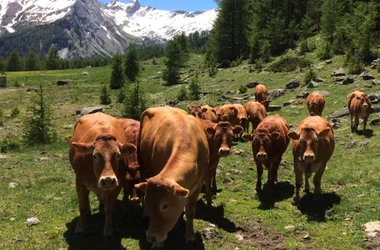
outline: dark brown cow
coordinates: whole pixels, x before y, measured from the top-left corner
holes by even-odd
[[[203,119],[202,108],[202,106],[198,105],[191,105],[193,106],[188,105],[188,109],[191,115],[192,115],[197,118],[202,119]]]
[[[263,104],[266,109],[269,107],[270,100],[268,98],[268,90],[266,86],[262,84],[258,84],[255,88],[255,100],[260,103]]]
[[[81,117],[76,123],[70,143],[69,158],[76,175],[76,187],[79,203],[80,216],[75,231],[79,233],[84,231],[86,215],[90,212],[89,195],[90,190],[96,193],[100,201],[105,203],[105,209],[106,219],[104,229],[104,236],[111,236],[113,232],[112,225],[112,215],[117,197],[124,184],[127,166],[124,160],[124,155],[133,153],[136,149],[135,145],[125,142],[123,131],[117,119],[102,113],[96,113]]]
[[[216,169],[219,163],[220,157],[224,157],[229,156],[232,145],[232,140],[233,134],[237,134],[242,133],[243,129],[240,125],[233,126],[228,122],[224,122],[214,123],[210,121],[204,120],[199,120],[201,123],[206,133],[207,138],[210,151],[210,165],[208,174],[205,181],[206,191],[206,195],[207,205],[211,207],[212,199],[212,192],[217,193],[216,174]]]
[[[252,127],[252,134],[262,120],[267,117],[266,109],[265,109],[264,105],[258,102],[248,102],[245,107],[247,114],[247,118],[250,123],[251,121]],[[247,132],[249,127],[247,123]]]
[[[139,202],[139,197],[134,187],[135,184],[139,183],[140,179],[140,167],[138,163],[137,152],[136,150],[134,153],[128,155],[127,161],[128,165],[125,180],[123,201],[124,207],[128,202],[133,205],[137,205]],[[137,146],[137,142],[140,126],[140,122],[132,119],[120,118],[119,117],[118,121],[122,128],[124,133],[124,137],[125,141]]]
[[[218,118],[218,121],[227,121],[231,123],[231,125],[240,125],[240,122],[238,118],[238,109],[233,105],[235,104],[225,104],[220,107],[219,106],[216,110]]]
[[[267,170],[268,169],[268,183],[271,190],[274,191],[274,184],[278,181],[277,174],[282,157],[289,143],[289,139],[287,135],[289,131],[289,127],[287,121],[279,115],[267,116],[258,126],[256,130],[254,130],[252,134],[244,134],[243,138],[248,141],[252,141],[252,149],[254,158],[257,168],[257,178],[256,191],[261,192],[261,179],[263,172],[263,164]]]
[[[161,107],[147,109],[142,115],[139,137],[138,157],[142,168],[146,169],[149,177],[146,182],[134,185],[139,190],[145,192],[144,200],[150,219],[149,227],[146,233],[147,240],[157,246],[162,246],[167,237],[167,233],[172,230],[185,207],[185,211],[187,219],[185,239],[190,242],[195,241],[195,236],[193,226],[193,221],[195,213],[197,200],[205,179],[209,166],[209,154],[208,142],[203,128],[201,124],[197,119],[180,109],[168,107]]]
[[[248,123],[247,114],[245,107],[240,104],[233,104],[233,105],[237,110],[238,111],[237,118],[239,123],[237,124],[231,124],[234,125],[239,125],[244,129],[243,132],[247,127]]]
[[[359,124],[359,118],[363,119],[363,130],[365,130],[368,119],[371,112],[371,101],[368,96],[368,95],[360,91],[355,91],[349,95],[348,106],[350,114],[351,128],[352,132],[356,132]]]
[[[301,121],[296,132],[292,131],[288,133],[289,138],[293,139],[293,143],[292,147],[294,160],[294,169],[296,177],[296,184],[294,198],[295,205],[299,203],[300,197],[299,191],[302,184],[302,176],[305,172],[305,192],[308,193],[310,189],[309,186],[309,179],[312,173],[315,173],[313,180],[315,188],[314,195],[314,199],[318,199],[321,194],[321,179],[326,167],[327,162],[332,156],[334,149],[334,136],[332,128],[327,120],[319,116],[310,116]]]
[[[322,114],[325,104],[325,100],[323,96],[323,95],[318,92],[314,92],[310,94],[309,95],[306,100],[307,107],[309,111],[310,116],[316,116],[314,115],[322,116]]]

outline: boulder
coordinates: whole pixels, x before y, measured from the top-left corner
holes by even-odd
[[[327,91],[313,91],[319,93],[323,96],[324,96],[324,97],[329,95],[329,92]]]
[[[336,84],[345,85],[354,83],[355,80],[353,80],[355,79],[349,76],[345,77],[337,77],[333,79],[336,81]]]
[[[370,122],[371,127],[372,126],[380,126],[380,118],[377,118],[373,120]]]
[[[346,74],[343,68],[339,68],[339,69],[334,71],[331,75],[331,76],[336,77],[341,76],[345,76]]]
[[[103,107],[99,107],[100,106],[96,107],[90,107],[84,108],[80,110],[78,110],[76,111],[76,115],[82,116],[88,114],[92,114],[98,112],[103,112]]]
[[[283,89],[273,89],[275,90],[271,90],[268,92],[270,99],[275,99],[284,95],[285,95],[285,90]]]
[[[300,92],[302,93],[297,94],[296,98],[299,99],[304,99],[308,97],[309,93],[305,91]]]
[[[315,77],[316,78],[312,78],[311,80],[318,83],[325,82],[325,80],[321,78]]]
[[[260,83],[256,82],[250,82],[246,84],[246,87],[249,88],[254,88]]]
[[[373,61],[372,61],[371,65],[371,69],[376,69],[379,63],[380,58],[377,59]]]
[[[67,79],[65,80],[58,80],[57,83],[58,86],[69,85],[70,85],[71,81]]]
[[[89,75],[89,73],[85,71],[80,73],[82,74],[80,75],[87,76]]]
[[[326,59],[325,64],[331,64],[332,62],[332,60],[327,60]]]
[[[358,76],[362,77],[363,80],[372,80],[376,78],[372,75],[368,73],[371,71],[367,70],[365,70]]]
[[[314,88],[318,87],[319,84],[316,82],[312,80],[313,81],[311,81],[307,84],[307,88]]]
[[[340,127],[341,121],[339,119],[335,118],[334,118],[330,120],[329,123],[334,129],[336,129]]]
[[[348,107],[343,108],[342,110],[336,111],[329,115],[329,117],[330,119],[342,117],[350,114],[349,113]]]
[[[296,105],[303,104],[303,100],[301,99],[296,99],[294,100],[290,100],[283,103],[283,106]]]
[[[281,110],[281,106],[277,105],[272,105],[268,107],[267,110],[268,112],[272,111],[276,111]]]
[[[286,89],[294,89],[299,87],[300,85],[300,80],[296,79],[291,80],[286,86]]]
[[[372,85],[380,85],[380,80],[375,79],[372,81]]]

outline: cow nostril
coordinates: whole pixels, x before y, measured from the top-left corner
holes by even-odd
[[[116,182],[115,178],[114,180],[113,178],[111,184],[113,184],[113,186]]]
[[[103,178],[101,181],[102,186],[105,186],[106,184],[105,180]]]

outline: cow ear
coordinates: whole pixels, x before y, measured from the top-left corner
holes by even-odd
[[[359,96],[355,98],[358,100],[362,100],[361,99]]]
[[[176,183],[172,188],[173,188],[173,192],[175,196],[182,198],[187,198],[189,194],[189,190],[185,188],[183,188],[183,187]]]
[[[140,191],[144,193],[146,192],[147,186],[147,182],[142,182],[138,184],[135,184],[134,187],[135,189]]]
[[[206,112],[207,110],[207,108],[203,107],[202,110],[202,112]]]
[[[329,134],[330,130],[330,128],[325,128],[325,129],[321,131],[318,135],[318,138],[324,138]]]
[[[253,134],[244,133],[242,136],[243,139],[247,141],[253,141]]]
[[[93,152],[95,148],[95,143],[85,143],[73,142],[71,145],[75,148],[77,152],[88,154]]]
[[[213,112],[216,116],[216,111],[213,107],[211,110],[211,112]]]
[[[278,132],[272,132],[270,135],[270,139],[273,140],[275,140],[279,138],[280,137],[280,133]]]
[[[205,131],[208,136],[214,136],[216,132],[216,129],[212,126],[208,126],[210,127],[205,128]]]
[[[239,126],[241,125],[237,125],[233,127],[233,134],[239,134],[244,131],[243,127]]]
[[[190,112],[191,110],[191,106],[189,104],[187,107]]]
[[[124,153],[130,154],[134,153],[136,150],[136,146],[130,143],[126,143],[124,144],[119,144],[119,146],[121,154],[126,154]]]
[[[290,131],[287,136],[291,139],[294,140],[299,140],[300,136],[297,132],[293,131]]]

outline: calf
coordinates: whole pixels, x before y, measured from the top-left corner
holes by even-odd
[[[265,106],[258,102],[248,102],[245,107],[247,114],[247,118],[250,123],[251,121],[252,127],[252,134],[262,120],[267,117]],[[248,131],[249,123],[248,123],[246,129],[248,133]]]
[[[307,107],[309,111],[310,116],[316,116],[314,115],[322,116],[322,114],[325,104],[325,100],[322,94],[321,94],[317,92],[314,92],[309,95],[308,96],[306,100]]]
[[[146,233],[147,240],[157,246],[162,246],[167,237],[167,233],[172,230],[185,207],[185,212],[187,220],[185,237],[187,242],[191,242],[195,241],[195,236],[193,226],[193,221],[198,197],[203,185],[209,166],[210,153],[207,139],[202,126],[199,120],[180,109],[168,107],[160,107],[156,108],[151,108],[143,112],[141,119],[141,123],[138,141],[138,156],[140,164],[147,172],[147,181],[135,185],[135,188],[145,193],[144,200],[150,219],[149,227]]]
[[[191,115],[192,115],[197,118],[202,119],[203,119],[202,108],[200,105],[191,105],[193,106],[188,105],[188,109]]]
[[[206,133],[207,138],[210,151],[210,162],[209,171],[206,177],[205,183],[206,189],[206,195],[207,205],[211,207],[212,197],[212,192],[217,193],[216,174],[216,169],[219,163],[220,157],[225,157],[229,155],[232,145],[232,138],[233,134],[237,134],[242,133],[243,129],[240,125],[233,126],[228,122],[213,123],[209,121],[203,120],[199,120],[201,123]]]
[[[127,163],[125,159],[125,155],[131,154],[136,150],[135,146],[125,141],[122,129],[116,118],[100,113],[82,116],[76,123],[73,134],[70,141],[69,160],[76,175],[76,189],[79,201],[80,216],[76,228],[77,233],[83,232],[85,228],[86,216],[90,211],[89,196],[89,192],[92,191],[97,194],[101,202],[105,203],[105,210],[106,219],[104,229],[104,236],[111,236],[113,232],[112,227],[112,215],[117,197],[124,183],[126,173]]]
[[[238,111],[237,114],[238,124],[231,124],[234,125],[239,125],[243,128],[243,132],[247,127],[247,121],[248,121],[247,117],[247,113],[245,107],[240,104],[233,104],[233,105],[237,110]]]
[[[259,102],[264,105],[265,108],[268,109],[270,101],[268,98],[268,90],[266,86],[262,84],[258,84],[255,88],[255,99],[258,103]]]
[[[352,132],[356,132],[359,124],[359,119],[362,118],[363,120],[363,130],[365,130],[368,119],[371,112],[371,101],[368,96],[368,95],[360,91],[355,91],[349,95],[348,106],[348,107],[350,114],[351,128]]]
[[[124,192],[123,201],[124,207],[129,203],[136,206],[139,202],[139,197],[134,187],[140,180],[140,167],[138,163],[137,150],[131,154],[127,155],[126,163],[128,161],[128,166],[126,172],[125,182],[123,190]],[[132,119],[120,118],[119,117],[118,121],[122,128],[124,133],[124,137],[125,141],[137,146],[137,142],[138,134],[140,127],[140,122]]]
[[[311,116],[304,119],[299,125],[297,131],[292,131],[287,134],[293,141],[292,147],[294,162],[294,170],[296,177],[295,193],[293,198],[295,204],[298,204],[300,199],[299,191],[302,184],[302,175],[305,174],[305,192],[309,194],[309,179],[312,173],[315,173],[313,180],[315,188],[314,195],[314,199],[318,199],[321,194],[321,179],[326,167],[327,162],[332,156],[334,149],[334,136],[332,128],[327,120],[319,116]]]
[[[274,191],[274,184],[278,181],[277,174],[282,157],[289,143],[289,139],[287,135],[289,131],[289,125],[285,119],[278,115],[265,117],[252,134],[244,134],[243,138],[248,141],[252,141],[252,149],[254,158],[257,168],[257,178],[256,191],[261,192],[261,179],[263,172],[263,165],[268,171],[268,183],[271,190]]]
[[[201,107],[202,112],[204,121],[205,120],[208,120],[215,123],[218,122],[216,111],[215,109],[207,105],[205,105]]]

